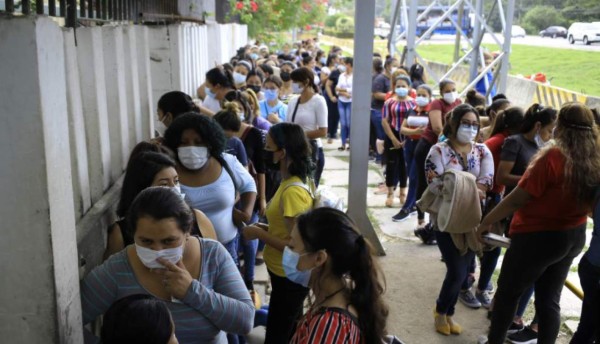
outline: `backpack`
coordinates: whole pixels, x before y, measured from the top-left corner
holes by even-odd
[[[343,200],[333,192],[330,188],[326,187],[320,187],[317,190],[313,180],[309,180],[309,185],[301,182],[295,182],[288,184],[283,191],[292,186],[297,186],[301,187],[307,191],[310,195],[313,200],[313,204],[312,209],[327,207],[337,209],[343,212],[344,208]]]

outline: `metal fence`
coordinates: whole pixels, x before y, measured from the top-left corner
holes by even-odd
[[[79,23],[87,21],[100,22],[119,22],[124,21],[136,23],[149,22],[170,22],[187,21],[204,23],[204,16],[203,11],[192,11],[191,9],[202,9],[202,1],[198,0],[192,1],[162,0],[60,0],[24,0],[20,1],[4,0],[4,6],[0,6],[0,12],[28,15],[32,14],[47,15],[54,17],[61,17],[65,19],[65,27],[77,27]]]

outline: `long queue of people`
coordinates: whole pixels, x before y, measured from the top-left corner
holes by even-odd
[[[350,150],[353,60],[335,46],[326,54],[310,40],[272,55],[265,46],[245,46],[229,62],[209,70],[197,93],[200,103],[181,91],[166,92],[157,103],[157,138],[138,144],[130,154],[117,213],[118,221],[110,227],[104,263],[92,271],[82,282],[83,319],[86,324],[104,314],[101,340],[105,343],[245,343],[245,335],[255,326],[266,326],[265,343],[377,343],[394,340],[386,334],[388,309],[383,300],[385,277],[372,254],[370,246],[350,217],[334,209],[314,208],[314,188],[318,187],[325,162],[322,138],[333,144],[341,133],[339,151]],[[384,166],[385,181],[376,192],[386,194],[385,207],[394,207],[397,193],[401,206],[393,221],[405,221],[418,213],[415,234],[426,244],[438,246],[447,269],[434,310],[433,329],[443,335],[460,335],[462,328],[453,317],[458,300],[472,308],[487,307],[491,321],[490,332],[481,342],[502,343],[507,335],[513,343],[554,343],[560,322],[560,291],[573,260],[583,249],[587,216],[598,202],[596,191],[600,183],[600,156],[597,115],[580,103],[569,103],[557,110],[536,103],[523,111],[499,93],[486,108],[486,97],[471,89],[462,103],[453,80],[441,80],[438,99],[425,79],[423,66],[416,64],[407,70],[394,58],[373,57],[370,144],[374,162]],[[571,343],[592,343],[598,337],[600,262],[599,221],[590,248],[578,266],[585,295],[580,326]],[[265,263],[271,283],[270,303],[264,306],[254,288],[254,266]],[[502,248],[489,242],[488,232],[510,238],[495,294],[492,279]],[[454,195],[441,212],[423,204],[427,198],[444,198],[448,175],[452,175]],[[536,316],[532,325],[524,326],[523,315],[534,292]],[[86,331],[90,343],[99,339]],[[478,281],[475,274],[478,259],[480,264]]]
[[[321,95],[339,60],[335,53],[328,56],[330,69],[317,70],[315,60],[321,61],[321,55],[282,55],[283,59],[263,59],[253,48],[245,47],[228,63],[209,70],[196,95],[203,101],[197,103],[188,95],[179,91],[168,92],[159,99],[157,106],[157,138],[137,144],[130,154],[117,211],[118,220],[109,227],[104,263],[94,269],[84,278],[81,288],[84,324],[104,316],[99,338],[90,331],[85,331],[87,343],[244,343],[246,335],[256,326],[266,326],[265,343],[373,343],[385,341],[388,309],[381,298],[386,284],[369,245],[350,217],[341,211],[329,208],[315,208],[315,194],[325,162],[321,139],[328,135],[328,101]],[[263,305],[254,287],[254,272],[256,264],[266,264],[271,283],[269,305]],[[335,92],[351,95],[351,85]]]

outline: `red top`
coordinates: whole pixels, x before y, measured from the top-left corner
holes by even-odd
[[[445,124],[445,115],[457,106],[463,102],[459,99],[455,100],[454,102],[450,104],[446,103],[443,99],[436,99],[432,101],[429,112],[436,110],[440,110],[442,118],[441,117],[443,127]],[[426,139],[430,144],[434,144],[438,142],[438,137],[432,129],[431,120],[430,120],[424,133],[422,137]]]
[[[496,134],[485,141],[485,144],[489,149],[492,154],[495,168],[494,181],[493,187],[491,192],[498,194],[502,194],[505,189],[504,185],[497,184],[496,179],[498,175],[498,166],[499,166],[502,149],[505,140],[509,135],[507,131]]]
[[[524,206],[515,212],[510,228],[509,234],[545,231],[552,231],[569,230],[586,223],[587,219],[587,214],[590,210],[590,206],[582,205],[572,192],[563,188],[565,182],[564,177],[565,158],[562,152],[557,148],[552,148],[532,166],[528,168],[518,184],[519,187],[531,195],[532,199]]]
[[[299,323],[289,344],[335,344],[340,343],[357,344],[361,344],[361,332],[356,318],[346,310],[339,308],[322,308],[313,312],[309,311]]]
[[[391,98],[386,100],[382,109],[382,118],[387,120],[391,127],[393,129],[398,132],[400,131],[402,123],[407,116],[410,110],[414,109],[416,105],[415,101],[411,98],[407,98],[406,100],[398,100]]]

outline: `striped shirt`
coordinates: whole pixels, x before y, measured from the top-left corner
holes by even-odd
[[[224,332],[244,334],[252,330],[255,310],[247,289],[230,255],[219,242],[208,239],[199,239],[201,247],[202,257],[201,275],[198,280],[193,280],[182,302],[165,301],[173,317],[176,336],[180,344],[191,343],[227,343]],[[101,265],[92,270],[84,279],[81,286],[83,317],[84,324],[88,324],[107,311],[113,302],[126,296],[134,294],[144,294],[151,295],[138,281],[127,258],[127,248],[113,255]]]
[[[289,344],[334,344],[338,343],[357,344],[361,343],[361,332],[356,318],[346,310],[339,308],[322,308],[314,312],[308,312],[298,325],[295,333]]]
[[[393,129],[397,132],[399,132],[403,121],[407,116],[409,110],[414,109],[416,105],[415,101],[411,98],[407,98],[407,100],[403,100],[399,101],[394,98],[390,98],[384,103],[382,115],[383,119],[387,119]]]

